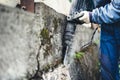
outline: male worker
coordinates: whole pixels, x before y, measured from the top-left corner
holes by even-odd
[[[120,55],[120,0],[96,0],[96,4],[97,8],[92,11],[93,12],[83,11],[80,13],[81,15],[84,14],[84,16],[78,19],[81,21],[84,21],[86,23],[97,23],[101,25],[101,31],[100,48],[100,55],[101,71],[101,79],[104,80],[120,80],[118,65],[118,63]]]

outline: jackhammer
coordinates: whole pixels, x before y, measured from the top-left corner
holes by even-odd
[[[71,60],[71,54],[69,53],[72,53],[73,43],[74,34],[76,29],[76,25],[78,24],[82,24],[85,22],[79,21],[79,18],[83,16],[85,14],[80,14],[80,12],[84,10],[91,11],[94,7],[94,0],[72,0],[72,4],[70,10],[70,15],[71,16],[67,17],[67,24],[66,28],[64,32],[63,39],[63,46],[62,57],[62,61],[65,65],[65,60],[70,61],[68,63],[68,65]],[[94,31],[92,36],[90,42],[89,42],[81,47],[81,49],[86,47],[92,43],[94,35],[97,30],[97,29],[96,27],[95,31]]]
[[[62,58],[63,56],[63,59],[62,60],[64,64],[66,64],[65,61],[67,58],[69,62],[70,62],[68,58],[70,58],[71,57],[69,53],[71,52],[72,48],[73,39],[76,27],[77,24],[80,24],[81,25],[85,23],[81,21],[78,19],[84,15],[85,14],[80,14],[80,12],[74,12],[71,16],[67,17],[67,21],[68,21],[65,31],[64,38],[63,54]],[[81,49],[83,49],[91,45],[95,34],[98,28],[96,28],[93,32],[91,39],[88,43],[82,46]],[[69,64],[68,62],[67,64]]]

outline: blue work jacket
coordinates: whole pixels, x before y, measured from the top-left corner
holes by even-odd
[[[118,44],[120,44],[120,0],[95,0],[95,5],[97,8],[93,10],[91,14],[90,19],[91,22],[101,24],[101,40],[107,41],[108,40],[113,40],[111,39],[115,40],[116,39]]]

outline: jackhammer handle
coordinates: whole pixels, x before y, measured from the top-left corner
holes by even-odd
[[[84,13],[80,14],[82,13],[76,12],[74,13],[73,14],[73,15],[67,17],[67,21],[73,23],[79,24],[83,24],[85,22],[80,21],[79,18],[84,16]]]

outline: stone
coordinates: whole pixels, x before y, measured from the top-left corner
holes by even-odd
[[[62,53],[62,40],[64,32],[64,30],[66,26],[66,16],[62,14],[56,12],[56,11],[42,3],[35,3],[35,14],[30,13],[19,9],[7,7],[7,6],[0,5],[0,80],[42,80],[46,79],[55,80],[62,80],[66,79],[70,80],[78,80],[78,77],[82,74],[83,74],[83,79],[84,79],[88,80],[92,78],[90,77],[95,77],[91,80],[97,80],[99,79],[96,79],[96,74],[98,74],[98,69],[95,68],[96,66],[91,65],[92,61],[96,60],[95,64],[97,61],[97,46],[93,45],[92,49],[87,48],[85,52],[86,54],[82,56],[85,58],[77,59],[77,63],[75,58],[75,62],[73,65],[72,63],[70,68],[68,68],[63,65],[61,65]],[[78,27],[76,30],[73,44],[76,44],[72,47],[74,47],[74,52],[79,52],[81,46],[87,42],[89,41],[92,30],[87,28]],[[90,76],[85,77],[86,73],[88,75],[90,72]],[[83,69],[86,64],[87,66],[83,71]],[[74,79],[71,77],[74,76]],[[59,76],[58,78],[55,76]],[[85,71],[89,70],[88,71],[88,72]],[[95,73],[92,72],[96,71],[95,72]],[[83,80],[81,79],[79,79],[79,80]],[[91,58],[94,57],[93,59]],[[44,77],[47,76],[49,77]]]
[[[36,8],[40,8],[38,9],[40,13],[41,14],[37,14],[37,10],[36,9],[36,14],[29,13],[19,9],[7,7],[2,5],[0,5],[0,80],[21,80],[28,79],[34,77],[36,73],[41,73],[38,71],[46,70],[53,66],[55,66],[60,63],[62,47],[62,36],[65,25],[65,16],[55,12],[55,11],[48,7],[42,3],[38,5],[38,7],[36,3]]]

